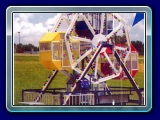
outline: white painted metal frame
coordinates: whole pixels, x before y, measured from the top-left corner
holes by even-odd
[[[73,105],[73,99],[74,97],[78,97],[79,99],[79,103],[74,105],[77,105],[89,103],[89,105],[94,105],[94,94],[89,93],[87,94],[76,94],[72,95],[74,94],[70,95],[71,94],[67,95],[64,95],[64,101],[67,101],[68,100],[69,105]],[[71,99],[72,97],[72,104],[71,102],[70,98]],[[75,104],[77,102],[75,99]],[[66,105],[66,103],[63,104]]]

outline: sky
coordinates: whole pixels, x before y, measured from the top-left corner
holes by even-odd
[[[57,18],[58,18],[58,14],[56,13],[14,13],[13,22],[13,27],[14,43],[18,44],[19,42],[19,36],[18,32],[20,32],[20,42],[23,44],[28,44],[30,43],[36,46],[38,46],[38,43],[41,38],[48,30],[49,29],[51,29],[55,23]],[[119,13],[120,16],[126,21],[127,27],[130,37],[131,40],[139,40],[143,42],[144,42],[144,19],[139,22],[134,26],[132,28],[133,20],[134,22],[135,13]]]

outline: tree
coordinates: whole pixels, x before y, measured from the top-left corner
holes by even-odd
[[[132,44],[136,49],[139,53],[140,55],[144,55],[144,43],[140,41],[131,41]]]
[[[16,52],[19,53],[23,53],[24,51],[24,46],[20,43],[21,44],[17,44],[16,48]]]
[[[15,42],[14,45],[14,53],[16,53],[17,46]]]

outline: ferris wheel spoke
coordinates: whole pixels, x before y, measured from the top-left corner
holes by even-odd
[[[110,38],[113,34],[114,35],[115,32],[120,29],[120,28],[122,24],[120,22],[119,24],[110,34],[106,36],[106,39]]]
[[[91,40],[86,38],[79,37],[75,36],[70,36],[71,39],[79,40],[80,41],[87,42],[91,43]]]
[[[116,74],[118,73],[118,72],[111,61],[106,52],[104,52],[104,54],[112,68],[113,68]]]
[[[91,26],[91,25],[85,16],[86,15],[81,15],[84,20],[86,23],[92,34],[95,35],[95,31],[93,30],[93,26]]]
[[[73,64],[74,68],[80,61],[81,63],[81,59],[82,60],[92,52],[92,49],[90,49],[82,55],[76,62],[76,63]]]

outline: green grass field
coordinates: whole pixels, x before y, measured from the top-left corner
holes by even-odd
[[[41,89],[43,85],[43,84],[47,79],[48,75],[52,72],[49,70],[48,70],[44,67],[43,67],[39,61],[39,56],[37,55],[26,55],[16,54],[18,55],[14,55],[14,104],[16,105],[17,103],[22,101],[22,89]],[[144,66],[143,57],[141,56],[142,59],[139,59],[139,70],[135,77],[135,80],[138,84],[140,88],[143,88],[144,86]],[[67,79],[63,74],[59,73],[58,73],[55,79],[50,86],[52,88],[65,88]],[[106,83],[110,86],[126,86],[130,87],[131,85],[128,80],[121,80],[123,81],[117,80],[111,80]]]

